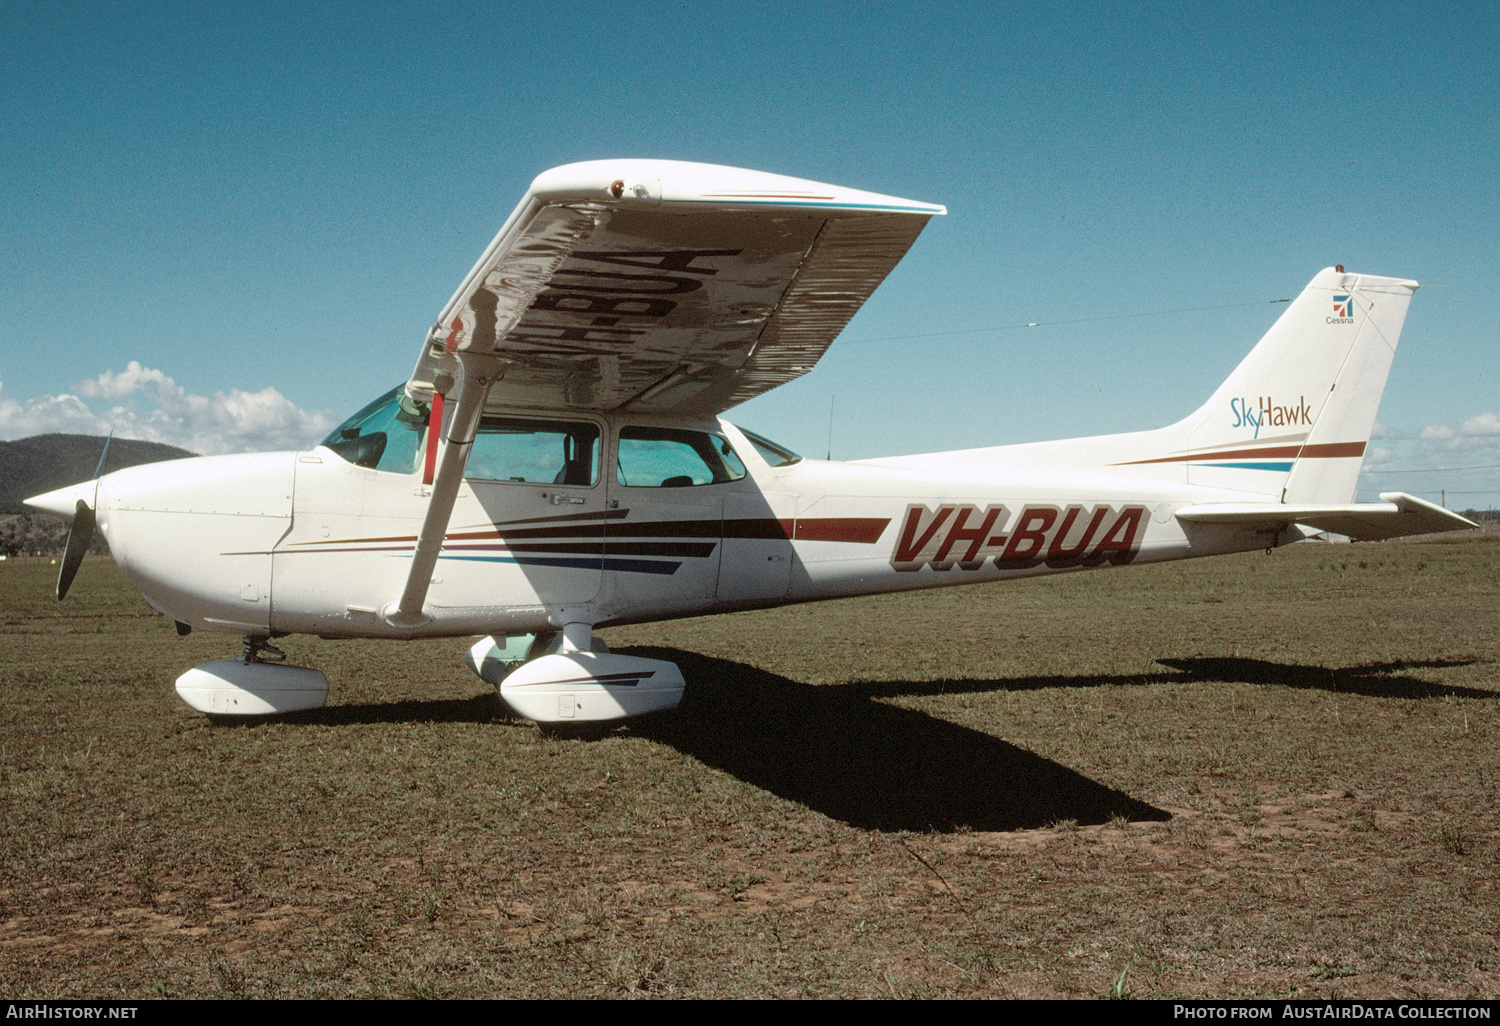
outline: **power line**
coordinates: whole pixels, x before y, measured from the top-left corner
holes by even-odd
[[[1410,494],[1419,495],[1425,494],[1430,495],[1479,495],[1500,494],[1500,489],[1482,490],[1476,490],[1431,489],[1427,490],[1420,490],[1411,492]]]
[[[1480,465],[1443,468],[1415,468],[1391,470],[1366,470],[1361,473],[1374,475],[1379,474],[1401,474],[1454,472],[1478,469],[1492,469],[1500,466],[1500,464],[1490,464],[1488,465]]]
[[[1040,322],[1017,323],[951,331],[859,339],[840,339],[833,345],[842,345],[933,338],[977,334],[986,332],[1050,326],[1067,325],[1188,313],[1273,304],[1290,303],[1290,298],[1178,309]]]

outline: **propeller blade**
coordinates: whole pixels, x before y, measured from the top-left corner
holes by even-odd
[[[107,460],[108,451],[112,440],[113,429],[111,428],[107,436],[93,479],[96,481],[102,476]]]
[[[79,498],[66,545],[57,585],[57,597],[60,602],[67,593],[91,541],[96,521],[95,511]],[[107,436],[93,477],[94,489],[94,500],[97,504],[98,482],[104,471],[113,434],[112,428]]]
[[[57,597],[60,602],[68,591],[91,541],[95,523],[95,513],[82,499],[78,500],[57,582]]]

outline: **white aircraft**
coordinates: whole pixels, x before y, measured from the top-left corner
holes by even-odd
[[[1269,548],[1326,531],[1370,540],[1472,527],[1468,520],[1401,492],[1369,505],[1350,501],[1415,281],[1321,270],[1222,386],[1194,413],[1169,427],[1126,434],[852,462],[813,461],[718,418],[728,408],[806,373],[942,207],[741,169],[665,161],[613,160],[568,165],[540,175],[438,317],[406,382],[367,406],[311,451],[197,458],[127,469],[27,500],[74,522],[57,592],[63,598],[96,521],[121,568],[150,604],[179,625],[244,635],[243,656],[201,665],[178,678],[177,691],[196,710],[226,718],[322,707],[328,683],[319,671],[281,664],[269,640],[287,634],[374,638],[486,635],[466,659],[515,712],[545,724],[591,724],[677,706],[685,684],[675,664],[609,652],[593,631],[608,625]]]

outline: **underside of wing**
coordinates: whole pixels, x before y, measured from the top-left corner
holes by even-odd
[[[1381,493],[1382,503],[1339,505],[1301,505],[1212,503],[1192,505],[1176,510],[1177,518],[1186,522],[1232,524],[1275,529],[1297,524],[1323,531],[1345,535],[1357,541],[1374,541],[1419,534],[1435,533],[1475,528],[1476,524],[1441,507],[1404,493]]]
[[[425,344],[407,390],[420,401],[457,374],[458,353],[500,357],[503,377],[489,392],[488,406],[540,409],[617,410],[713,415],[806,373],[913,243],[929,218],[946,210],[936,206],[740,169],[667,161],[619,160],[570,165],[542,174],[444,309]]]

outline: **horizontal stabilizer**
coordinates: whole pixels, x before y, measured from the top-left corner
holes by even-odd
[[[1179,520],[1195,523],[1228,524],[1282,528],[1294,524],[1343,535],[1359,541],[1375,541],[1405,536],[1476,528],[1476,524],[1439,506],[1401,492],[1381,493],[1382,503],[1338,505],[1298,505],[1243,503],[1213,503],[1185,506],[1175,512]]]

